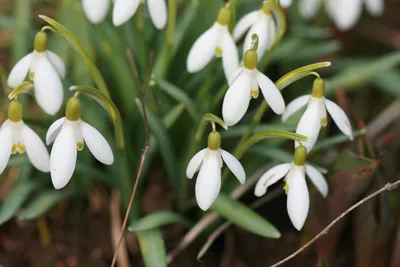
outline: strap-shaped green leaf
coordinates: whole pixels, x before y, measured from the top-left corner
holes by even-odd
[[[321,63],[317,63],[304,66],[294,70],[288,73],[282,77],[275,83],[279,90],[283,90],[286,87],[298,80],[309,75],[310,75],[310,73],[316,70],[321,68],[325,68],[331,66],[331,62],[319,62]]]
[[[188,221],[180,215],[169,211],[160,211],[148,215],[140,219],[133,222],[128,228],[129,231],[137,232],[142,231],[152,230],[169,224],[178,223],[188,224]]]
[[[153,230],[137,232],[137,236],[139,243],[144,262],[146,267],[167,267],[166,256],[166,250],[163,238],[161,233],[159,229]]]
[[[105,95],[95,88],[88,86],[73,86],[69,88],[72,91],[76,91],[82,93],[98,102],[109,114],[114,124],[116,141],[118,148],[123,149],[124,147],[124,138],[123,133],[121,116],[119,111],[113,102]]]
[[[62,25],[56,21],[44,15],[39,15],[39,17],[48,23],[52,27],[47,27],[47,29],[50,29],[64,38],[70,43],[81,56],[87,65],[89,69],[92,74],[93,79],[97,87],[104,95],[109,96],[109,91],[102,75],[98,68],[90,58],[86,52],[85,52],[75,36],[66,28]]]
[[[59,191],[49,190],[51,191],[42,192],[38,197],[28,204],[28,206],[24,208],[20,215],[19,216],[20,220],[32,220],[37,218],[44,214],[58,203],[66,198],[67,196],[64,192],[60,191]]]
[[[212,210],[216,212],[221,216],[235,224],[249,231],[262,236],[272,238],[280,238],[281,234],[273,225],[249,208],[238,201],[232,199],[228,196],[221,192],[218,197],[211,207]]]

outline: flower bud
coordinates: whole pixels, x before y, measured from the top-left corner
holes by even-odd
[[[13,122],[18,122],[22,119],[23,109],[23,108],[21,104],[18,100],[14,100],[10,102],[8,109],[8,119]]]
[[[47,40],[48,42],[47,34],[44,32],[41,31],[37,33],[34,40],[34,50],[37,52],[41,53],[46,51],[47,49]]]
[[[314,80],[312,92],[312,96],[316,98],[323,98],[325,95],[325,83],[323,79],[322,78],[318,78]]]
[[[306,161],[307,155],[307,149],[302,144],[295,149],[294,158],[294,164],[297,166],[304,166]]]
[[[220,136],[219,132],[214,131],[210,133],[208,137],[208,148],[211,150],[215,151],[219,149],[220,149],[221,140],[221,136]]]
[[[221,25],[224,26],[229,24],[232,16],[231,11],[228,5],[224,6],[226,7],[221,8],[221,10],[220,10],[217,18],[217,22]]]
[[[68,100],[66,110],[66,118],[70,121],[76,121],[80,119],[81,113],[81,105],[80,100],[76,97],[72,97]]]

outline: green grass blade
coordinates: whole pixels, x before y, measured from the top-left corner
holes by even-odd
[[[44,214],[48,211],[58,203],[66,198],[67,195],[63,192],[61,191],[57,191],[52,190],[44,192],[43,192],[36,198],[26,206],[20,214],[19,217],[20,220],[32,220],[37,218]]]
[[[140,219],[133,222],[128,228],[129,231],[133,231],[133,232],[153,230],[169,224],[180,223],[185,224],[189,224],[189,222],[184,218],[178,214],[168,211],[160,211],[148,215]]]
[[[166,258],[166,250],[163,238],[161,234],[160,230],[152,230],[148,231],[136,232],[144,262],[146,267],[167,267]]]

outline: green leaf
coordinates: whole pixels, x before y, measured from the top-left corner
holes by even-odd
[[[133,231],[134,232],[151,230],[159,228],[166,225],[171,224],[178,223],[189,224],[189,222],[184,218],[178,214],[172,212],[166,211],[160,211],[148,215],[140,219],[133,222],[128,228],[129,231]]]
[[[51,190],[42,193],[24,208],[22,212],[20,213],[19,218],[21,220],[32,220],[37,218],[44,214],[48,211],[58,203],[66,198],[66,194],[64,192]]]
[[[257,133],[259,132],[275,130],[288,131],[292,131],[296,130],[296,125],[284,124],[260,124],[255,127],[253,133]],[[250,126],[251,125],[245,124],[241,124],[229,129],[229,131],[224,131],[226,132],[221,133],[221,137],[224,138],[235,138],[243,136],[247,131]]]
[[[124,139],[122,125],[122,120],[119,111],[113,102],[105,95],[95,88],[87,86],[70,86],[70,90],[79,92],[84,94],[98,102],[109,114],[114,124],[116,140],[117,145],[120,149],[124,148]]]
[[[399,88],[400,82],[400,72],[397,70],[393,70],[381,73],[372,79],[371,82],[378,88],[383,90],[391,95],[399,97],[400,95],[400,86]]]
[[[160,150],[161,155],[165,163],[165,167],[172,186],[173,186],[175,192],[179,192],[179,175],[178,171],[179,169],[177,165],[178,164],[171,141],[171,138],[169,138],[168,134],[161,121],[146,107],[146,111],[149,129],[155,137]],[[136,99],[136,103],[140,112],[143,117],[143,112],[142,105],[139,99]]]
[[[252,210],[247,207],[241,203],[237,201],[232,199],[223,193],[220,193],[218,197],[211,207],[211,211],[212,210],[216,212],[221,216],[235,224],[249,231],[264,237],[275,238],[280,238],[281,234],[275,227],[266,220]]]
[[[15,63],[28,53],[31,48],[32,43],[31,42],[33,39],[29,38],[32,25],[31,20],[32,9],[32,5],[31,1],[23,0],[14,0],[13,3],[13,25],[12,34],[13,38],[11,48],[12,56],[11,56],[13,63]]]
[[[166,256],[166,251],[164,241],[162,236],[160,230],[151,230],[147,231],[136,232],[144,262],[146,267],[167,267]]]
[[[347,135],[341,134],[340,135],[334,136],[317,142],[316,144],[310,153],[310,154],[314,153],[319,150],[329,147],[330,147],[343,143],[350,141],[349,137]],[[363,135],[367,133],[366,129],[362,129],[353,132],[353,137],[355,138]]]
[[[394,52],[389,54],[385,55],[380,58],[366,63],[354,64],[349,67],[344,69],[338,74],[334,77],[330,79],[326,79],[326,95],[332,94],[337,88],[342,88],[349,89],[353,88],[358,87],[368,82],[377,76],[397,66],[400,62],[400,52]]]
[[[0,225],[6,222],[12,218],[17,212],[25,201],[30,195],[38,186],[38,184],[34,182],[28,181],[22,181],[17,184],[7,196],[4,200],[0,209]]]
[[[161,89],[170,96],[177,101],[184,104],[190,115],[194,118],[196,118],[195,106],[193,102],[190,98],[186,93],[185,91],[170,83],[166,81],[159,78],[157,78],[156,81],[159,86],[160,90]]]
[[[92,74],[93,79],[99,89],[102,93],[108,97],[110,94],[106,84],[103,77],[101,73],[94,62],[90,58],[86,52],[83,49],[76,37],[66,28],[60,24],[56,21],[48,17],[43,15],[38,16],[45,21],[51,26],[49,29],[53,31],[66,39],[75,49],[81,56],[87,65]]]
[[[325,68],[331,66],[331,62],[321,62],[319,63],[311,64],[294,70],[288,73],[282,77],[275,83],[279,90],[281,90],[298,80],[309,75],[314,71],[321,68]]]
[[[182,104],[178,104],[174,107],[170,109],[168,113],[162,118],[163,124],[166,129],[170,129],[180,116],[184,110],[185,106],[181,103]]]
[[[208,113],[204,114],[200,121],[198,131],[197,131],[195,139],[198,140],[200,140],[204,132],[206,124],[210,122],[211,123],[216,123],[218,124],[226,130],[228,130],[228,127],[226,123],[220,118],[211,113]]]
[[[237,158],[241,158],[247,150],[249,148],[255,144],[263,140],[273,138],[286,139],[298,141],[302,141],[306,142],[308,139],[308,137],[290,132],[276,130],[274,131],[266,131],[258,133],[257,133],[252,136],[247,140],[236,150],[235,155]]]

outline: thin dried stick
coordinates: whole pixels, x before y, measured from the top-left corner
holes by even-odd
[[[317,235],[303,246],[292,254],[275,264],[269,267],[276,267],[281,265],[285,263],[299,254],[311,245],[316,241],[322,236],[328,233],[328,230],[331,228],[349,213],[355,209],[359,206],[380,194],[383,192],[388,191],[394,190],[400,183],[400,180],[397,181],[393,183],[387,183],[385,186],[364,198],[352,206],[344,212],[338,217],[334,220]]]
[[[128,219],[130,211],[132,207],[141,175],[145,160],[147,156],[150,147],[149,136],[149,131],[148,124],[147,115],[145,107],[144,94],[149,82],[151,76],[151,72],[153,64],[153,56],[151,55],[150,61],[150,65],[147,76],[144,89],[142,90],[140,86],[140,81],[135,62],[131,52],[127,47],[126,52],[134,78],[135,78],[137,88],[140,96],[140,100],[142,104],[144,125],[145,131],[145,137],[146,141],[145,144],[145,148],[142,154],[141,159],[134,186],[131,195],[127,209],[121,229],[121,231],[117,247],[116,247],[111,265],[111,267],[115,267],[116,260],[118,253],[119,248],[122,242]]]
[[[118,245],[119,237],[119,233],[121,225],[120,201],[120,196],[119,192],[115,189],[114,189],[111,196],[110,207],[109,206],[110,211],[111,231],[112,245],[115,250]],[[117,262],[118,262],[118,266],[123,267],[128,267],[130,266],[126,247],[124,240],[121,241],[120,247],[118,251]]]

